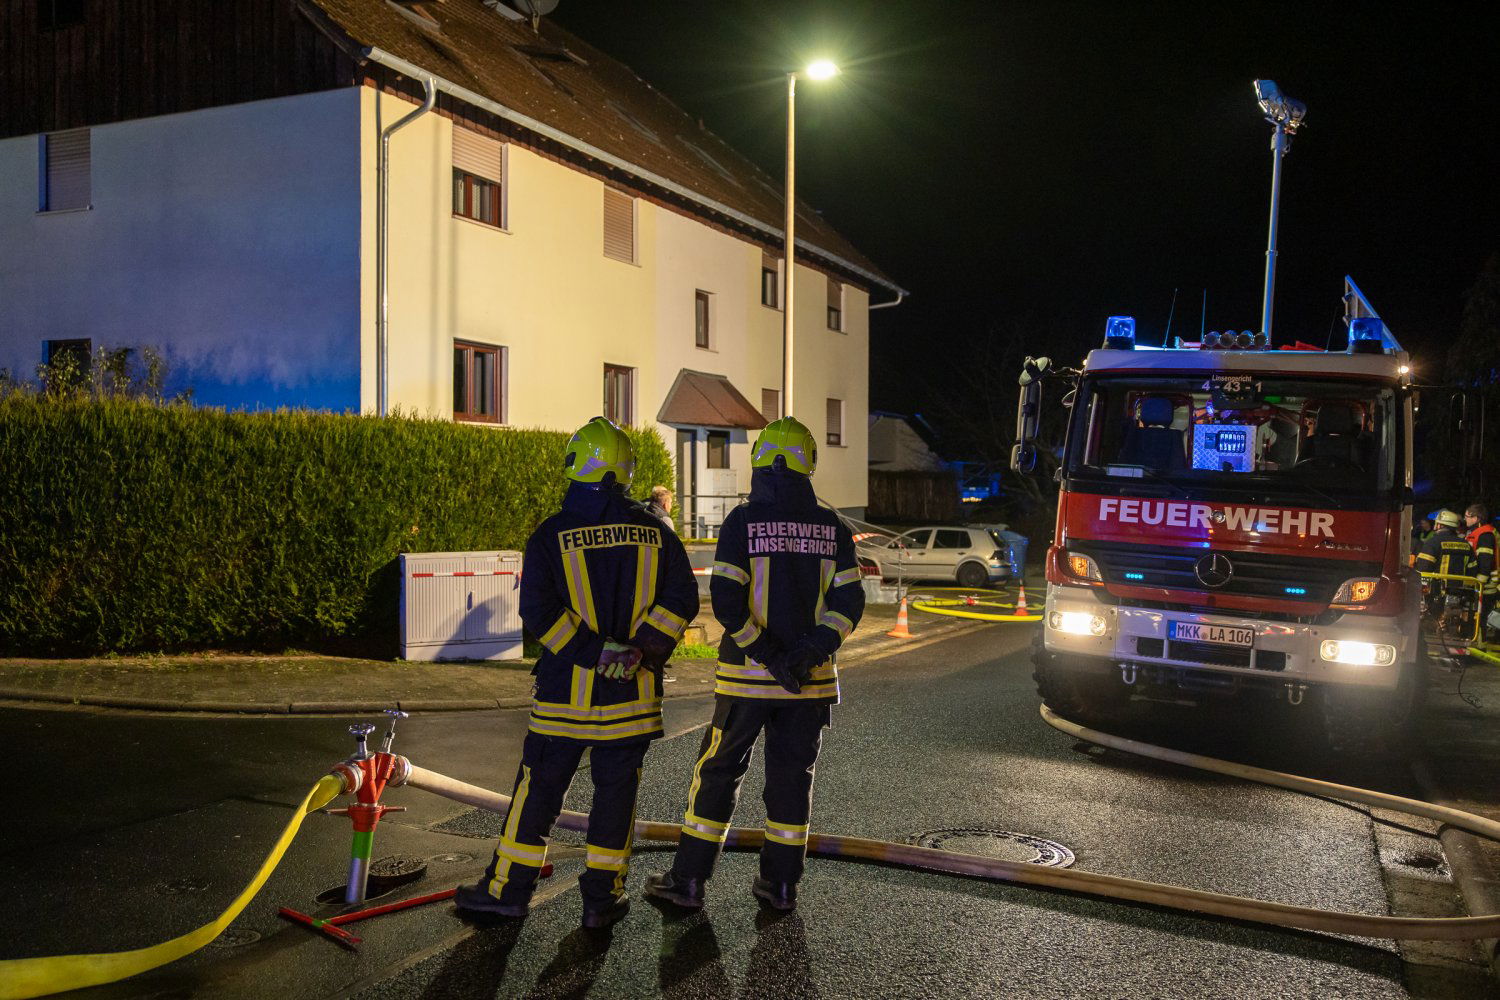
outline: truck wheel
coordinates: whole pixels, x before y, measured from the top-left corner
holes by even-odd
[[[1109,674],[1093,674],[1066,668],[1066,659],[1046,652],[1043,642],[1042,631],[1039,627],[1033,641],[1034,680],[1043,702],[1055,713],[1076,722],[1106,722],[1119,716],[1128,701],[1129,689]]]
[[[957,582],[961,587],[978,589],[985,587],[988,582],[988,574],[985,568],[977,563],[970,562],[959,566],[956,575]]]
[[[1322,701],[1325,730],[1330,747],[1337,753],[1353,758],[1387,759],[1405,756],[1409,750],[1414,725],[1425,703],[1428,668],[1428,655],[1423,641],[1416,662],[1402,669],[1396,689],[1389,691],[1373,691],[1352,687],[1324,687]]]

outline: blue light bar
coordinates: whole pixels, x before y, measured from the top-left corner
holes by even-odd
[[[1135,321],[1133,317],[1127,316],[1112,316],[1107,319],[1104,347],[1108,349],[1134,350],[1135,345]]]
[[[1351,320],[1349,328],[1350,339],[1355,341],[1366,340],[1372,340],[1379,341],[1383,339],[1383,324],[1380,319],[1371,317],[1360,317]]]
[[[1123,575],[1125,579],[1135,581],[1140,581],[1144,580],[1144,574],[1137,572],[1125,572]]]
[[[1289,595],[1303,596],[1307,594],[1307,588],[1303,587],[1288,586],[1284,588],[1284,592]]]

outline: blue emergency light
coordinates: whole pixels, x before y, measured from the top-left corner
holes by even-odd
[[[1112,316],[1107,319],[1104,345],[1106,349],[1133,350],[1135,346],[1135,321],[1133,317],[1127,316]]]
[[[1303,596],[1307,594],[1307,588],[1303,587],[1288,586],[1284,588],[1284,592],[1289,595]]]
[[[1382,321],[1375,317],[1357,317],[1349,321],[1349,352],[1354,354],[1367,353],[1385,353],[1385,329]]]

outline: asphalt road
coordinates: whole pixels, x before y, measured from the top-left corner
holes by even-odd
[[[638,899],[629,917],[604,939],[578,932],[577,859],[563,836],[547,898],[523,925],[474,930],[443,904],[360,924],[366,942],[356,955],[276,918],[280,904],[320,913],[312,896],[343,881],[348,822],[315,815],[281,869],[220,946],[129,982],[87,991],[87,996],[630,997],[1469,997],[1491,988],[1481,976],[1414,977],[1393,943],[1286,932],[1016,887],[834,860],[811,859],[798,913],[774,920],[761,913],[747,890],[757,867],[754,855],[727,855],[710,887],[707,911],[683,918],[638,900],[643,877],[670,864],[665,850],[639,850],[629,878]],[[1389,913],[1388,889],[1371,817],[1348,806],[1080,747],[1039,721],[1021,631],[1000,626],[849,670],[819,769],[813,828],[898,841],[950,831],[996,829],[1054,839],[1075,853],[1079,868],[1314,906]],[[10,753],[12,822],[0,828],[0,957],[140,947],[213,917],[243,884],[305,787],[351,747],[341,719],[209,719],[0,711]],[[1410,790],[1402,769],[1331,768],[1293,716],[1262,712],[1183,725],[1185,715],[1166,708],[1142,721],[1131,735],[1150,736],[1171,721],[1176,745],[1400,792]],[[389,800],[413,807],[381,824],[376,850],[429,858],[429,876],[410,895],[471,880],[490,851],[499,820],[420,793],[396,791]],[[493,788],[509,785],[525,715],[520,712],[422,716],[402,723],[396,748],[424,766]],[[666,820],[679,818],[707,700],[669,701],[669,737],[648,755],[639,815]],[[755,827],[764,819],[756,761],[734,822]],[[569,806],[584,809],[590,786],[581,775]],[[948,845],[984,851],[986,841],[971,838]]]

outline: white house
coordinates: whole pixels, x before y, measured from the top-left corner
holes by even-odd
[[[748,440],[781,406],[783,277],[780,180],[763,174],[622,65],[545,20],[536,26],[496,0],[224,0],[163,6],[150,0],[0,0],[0,295],[0,367],[25,375],[57,351],[151,346],[165,353],[175,385],[192,387],[198,403],[245,408],[293,406],[377,413],[381,395],[379,335],[382,290],[387,308],[387,406],[484,425],[570,428],[601,412],[621,422],[658,426],[678,460],[678,493],[700,495],[694,513],[710,527],[727,497],[748,489]],[[823,441],[817,485],[824,500],[854,511],[866,506],[869,306],[900,299],[901,289],[812,211],[798,208],[795,412]],[[388,268],[380,281],[381,134],[389,149]]]

